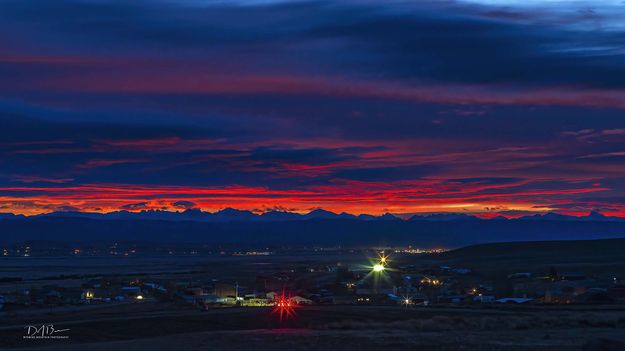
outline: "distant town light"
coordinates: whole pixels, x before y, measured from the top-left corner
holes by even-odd
[[[137,295],[136,298],[138,300],[142,300],[145,298],[141,295]]]
[[[380,272],[385,270],[385,268],[383,264],[377,264],[373,266],[373,271],[376,272]]]

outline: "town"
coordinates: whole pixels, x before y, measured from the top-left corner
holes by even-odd
[[[0,283],[0,342],[9,347],[43,347],[61,350],[66,346],[96,345],[102,336],[108,341],[101,346],[109,348],[109,341],[158,350],[175,348],[177,338],[184,337],[186,346],[222,348],[243,344],[240,334],[259,341],[261,351],[278,344],[297,351],[322,347],[333,349],[339,344],[366,350],[374,350],[395,342],[403,348],[418,345],[432,349],[454,349],[460,345],[468,345],[480,351],[484,345],[503,345],[512,342],[542,349],[547,345],[566,345],[579,349],[608,338],[614,344],[625,325],[625,288],[622,250],[625,240],[613,239],[590,241],[531,242],[481,244],[458,248],[407,246],[291,246],[215,245],[191,243],[99,242],[80,243],[60,242],[50,243],[34,242],[16,243],[2,247]],[[24,327],[39,331],[42,325],[55,330],[68,330],[64,341],[24,339]]]
[[[625,281],[613,272],[598,272],[592,276],[545,266],[542,270],[510,272],[503,276],[493,276],[472,268],[434,264],[437,255],[448,251],[444,249],[402,248],[345,248],[279,249],[275,251],[261,249],[201,251],[181,247],[175,257],[173,249],[167,248],[164,255],[180,259],[184,254],[198,258],[179,271],[166,271],[136,272],[126,267],[120,271],[83,272],[67,270],[60,275],[32,277],[9,276],[6,270],[0,278],[0,311],[7,315],[15,315],[29,310],[132,303],[178,304],[192,306],[200,310],[225,307],[258,307],[275,305],[279,296],[286,293],[291,304],[298,305],[400,305],[406,308],[415,306],[492,305],[528,304],[535,305],[568,304],[625,304]],[[123,256],[136,255],[136,261],[125,262],[123,266],[145,261],[134,245],[126,247],[115,243],[104,247],[109,255],[117,256],[119,249]],[[34,260],[29,245],[18,248],[4,248],[5,256],[12,252],[22,255],[15,259]],[[89,258],[72,256],[92,254],[98,250],[74,248],[69,251],[70,259],[81,261]],[[252,259],[220,271],[213,268],[238,258]],[[411,263],[414,256],[420,256],[420,263]],[[212,263],[201,265],[203,258]],[[260,263],[254,258],[265,258]],[[293,257],[306,259],[293,261]]]

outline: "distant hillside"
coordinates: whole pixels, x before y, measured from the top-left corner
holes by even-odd
[[[605,273],[612,272],[625,272],[625,239],[608,239],[601,240],[542,241],[493,243],[474,245],[454,250],[438,255],[437,258],[451,265],[457,266],[470,267],[480,270],[538,271],[546,272],[551,265],[561,270],[569,271],[573,270],[591,272],[599,270]]]
[[[11,242],[33,240],[88,241],[101,240],[131,240],[167,242],[240,243],[252,245],[276,244],[293,245],[408,245],[458,247],[478,243],[516,241],[590,239],[625,238],[625,223],[616,221],[546,221],[524,220],[479,220],[474,218],[449,220],[364,220],[356,218],[313,218],[305,220],[258,221],[231,221],[209,222],[189,220],[182,221],[135,219],[110,219],[106,220],[80,217],[39,216],[13,219],[0,219],[0,242]]]

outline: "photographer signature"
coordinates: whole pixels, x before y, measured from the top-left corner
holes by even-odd
[[[26,334],[24,338],[36,339],[57,338],[67,338],[67,336],[62,336],[57,334],[69,331],[71,329],[56,329],[53,324],[43,324],[37,326],[33,325],[29,325],[24,327],[26,330]]]

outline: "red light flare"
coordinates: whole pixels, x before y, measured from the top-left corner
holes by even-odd
[[[295,317],[295,308],[294,310],[295,304],[291,300],[290,295],[286,296],[284,290],[281,296],[277,296],[272,313],[275,314],[279,314],[280,321],[282,322],[284,319],[293,318]]]

